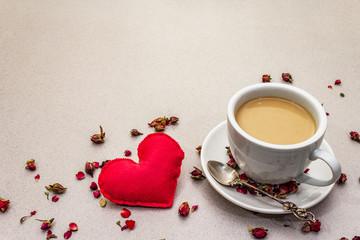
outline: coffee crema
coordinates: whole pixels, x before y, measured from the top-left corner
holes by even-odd
[[[295,144],[305,141],[315,134],[316,130],[316,123],[310,112],[300,105],[290,100],[277,97],[259,97],[249,101],[240,106],[236,113],[235,118],[240,127],[247,133],[257,139],[269,143],[283,145]]]

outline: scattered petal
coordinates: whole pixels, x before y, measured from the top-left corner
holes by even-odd
[[[240,192],[244,194],[247,194],[247,188],[240,185],[236,188],[237,192]]]
[[[198,206],[199,205],[193,205],[191,209],[191,212],[193,212],[197,210]]]
[[[332,89],[334,88],[330,85],[328,85],[329,90],[330,89]]]
[[[262,227],[258,227],[254,228],[248,227],[248,230],[255,238],[260,239],[261,239],[267,236],[267,234],[268,230]]]
[[[131,211],[125,208],[124,207],[121,211],[121,215],[123,218],[127,218],[131,215]]]
[[[127,227],[131,230],[133,229],[135,225],[135,221],[131,220],[126,220],[125,223]]]
[[[93,192],[94,197],[97,198],[102,194],[99,192],[101,191],[97,190]]]
[[[85,178],[85,176],[84,172],[80,171],[76,174],[76,178],[79,180],[81,180]]]
[[[183,202],[179,208],[179,210],[178,211],[180,215],[185,217],[189,214],[190,208],[188,202]]]
[[[316,223],[310,223],[311,227],[311,231],[315,231],[316,232],[320,231],[321,222],[318,220],[316,220]]]
[[[310,169],[308,168],[304,170],[304,173],[308,173]]]
[[[70,230],[68,230],[68,231],[64,233],[64,239],[69,239],[72,235],[72,231]]]
[[[99,168],[100,166],[99,162],[93,162],[93,164],[95,168]]]
[[[36,211],[33,211],[30,213],[32,217],[34,215],[36,214]]]
[[[129,150],[125,150],[124,155],[127,157],[131,155],[131,151]]]
[[[341,80],[339,79],[337,80],[336,80],[334,84],[336,85],[340,85],[341,84]]]
[[[78,229],[78,227],[76,223],[73,222],[69,224],[69,229],[72,231],[77,231]]]
[[[102,207],[105,207],[107,204],[107,202],[105,198],[102,198],[99,203],[100,203],[101,208]]]
[[[98,189],[98,185],[94,182],[92,182],[90,186],[90,189],[93,190],[97,190]]]
[[[36,182],[38,182],[40,178],[40,175],[38,174],[34,177]]]
[[[57,202],[59,199],[60,198],[56,195],[52,197],[52,201],[55,202]]]
[[[121,231],[122,231],[128,228],[128,227],[129,226],[125,225],[121,227]]]

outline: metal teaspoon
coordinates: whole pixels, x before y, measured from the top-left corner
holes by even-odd
[[[298,208],[297,205],[292,202],[282,200],[257,187],[253,186],[244,180],[240,179],[239,175],[234,169],[230,167],[226,164],[216,161],[211,160],[207,162],[207,167],[210,173],[215,180],[221,184],[227,186],[231,186],[242,185],[253,189],[261,194],[266,196],[280,203],[286,211],[291,212],[299,219],[305,221],[310,221],[314,223],[317,221],[313,213],[309,212],[303,208]]]

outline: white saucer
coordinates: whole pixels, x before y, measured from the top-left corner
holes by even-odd
[[[201,160],[202,168],[206,178],[214,189],[224,197],[233,203],[246,209],[260,213],[273,214],[285,214],[290,213],[285,211],[279,203],[266,197],[256,196],[249,194],[244,194],[237,192],[235,188],[227,187],[220,184],[211,176],[207,168],[207,162],[210,160],[214,160],[226,163],[230,160],[226,153],[226,146],[229,146],[227,135],[226,120],[214,128],[207,136],[202,146],[201,153]],[[286,200],[293,202],[299,207],[307,209],[317,204],[325,198],[331,191],[334,186],[334,184],[324,187],[318,187],[305,184],[300,184],[298,191],[294,194],[289,195]],[[329,179],[332,175],[331,171],[324,161],[316,160],[309,165],[309,170],[308,174],[320,179]],[[334,154],[331,148],[327,142],[324,139],[320,148]]]

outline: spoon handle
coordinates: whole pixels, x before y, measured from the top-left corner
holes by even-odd
[[[310,221],[314,223],[316,222],[316,218],[315,218],[314,214],[308,211],[304,208],[300,208],[295,204],[293,202],[285,201],[270,194],[262,189],[261,189],[250,184],[244,180],[238,179],[237,181],[231,184],[232,186],[237,185],[242,185],[253,189],[261,194],[266,196],[282,204],[285,211],[291,212],[299,219],[305,221]]]

